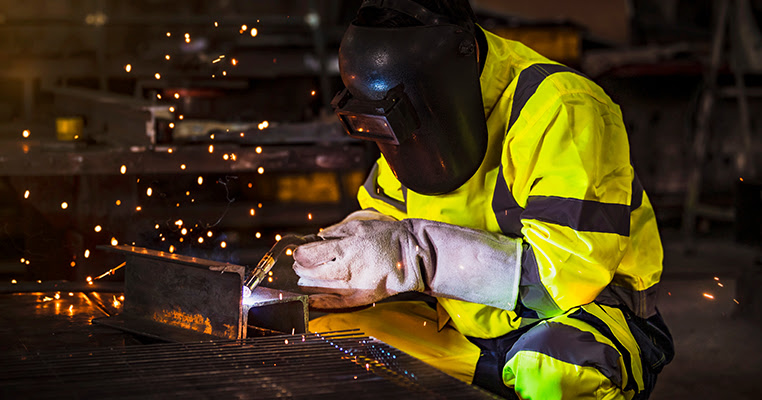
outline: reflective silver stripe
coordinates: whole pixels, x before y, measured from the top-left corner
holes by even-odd
[[[638,178],[637,174],[634,174],[632,185],[632,193],[630,210],[633,211],[639,208],[642,204],[644,189],[641,183]]]
[[[532,248],[529,244],[524,244],[524,250],[522,256],[522,271],[519,292],[519,296],[523,305],[537,313],[539,318],[548,318],[562,314],[563,310],[557,305],[541,281],[536,257]]]
[[[517,87],[514,93],[510,116],[506,132],[512,129],[525,105],[538,88],[544,79],[553,74],[561,72],[568,72],[583,76],[582,74],[566,66],[553,64],[535,64],[523,70],[519,75]],[[517,203],[510,191],[504,177],[501,163],[499,170],[496,184],[493,195],[492,208],[502,232],[510,236],[521,237],[521,214],[523,210]]]
[[[534,94],[544,79],[553,74],[563,72],[570,72],[584,77],[584,75],[577,71],[564,65],[550,64],[534,64],[522,71],[519,75],[517,86],[513,98],[512,108],[507,130],[510,131],[530,97]]]
[[[596,330],[602,335],[611,341],[618,351],[621,354],[627,375],[629,377],[627,385],[623,389],[626,391],[633,390],[637,392],[638,388],[632,370],[632,362],[633,356],[629,351],[616,337],[609,326],[599,318],[580,307],[577,310],[569,314],[568,317],[580,320],[586,323]]]
[[[546,355],[560,361],[579,366],[596,368],[602,374],[618,387],[622,386],[622,373],[618,362],[620,355],[617,349],[607,344],[596,341],[593,333],[580,330],[574,327],[560,323],[548,321],[537,325],[524,334],[520,338],[507,353],[505,359],[507,363],[520,352],[529,351]]]
[[[614,233],[624,236],[629,236],[630,230],[630,207],[625,205],[551,196],[530,196],[525,210],[521,215],[521,219],[533,219],[569,227],[577,231]]]
[[[492,208],[497,220],[503,234],[510,236],[518,237],[522,236],[521,230],[522,226],[520,216],[523,210],[517,203],[510,191],[504,177],[502,165],[500,165],[496,185],[494,191],[492,203]]]
[[[636,315],[641,318],[647,319],[656,314],[656,305],[658,297],[659,285],[658,283],[645,290],[641,291],[610,284],[598,295],[595,302],[611,306],[615,306],[624,305]]]
[[[375,163],[363,186],[369,194],[371,198],[381,201],[390,205],[405,213],[407,212],[406,203],[394,199],[386,195],[377,183],[378,173],[378,163]],[[408,189],[403,186],[403,195],[406,199]]]

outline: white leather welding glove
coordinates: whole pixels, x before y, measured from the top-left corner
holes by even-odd
[[[319,308],[348,308],[370,304],[401,292],[418,291],[438,297],[452,298],[511,310],[515,308],[521,272],[522,241],[494,233],[438,222],[418,219],[392,220],[375,220],[351,219],[326,229],[319,233],[325,240],[299,246],[294,253],[294,270],[299,276],[299,285],[317,293],[310,295],[310,305]]]

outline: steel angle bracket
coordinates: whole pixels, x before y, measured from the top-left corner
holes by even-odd
[[[98,246],[102,250],[124,253],[126,257],[123,312],[118,315],[96,319],[92,322],[141,335],[174,342],[183,342],[221,338],[242,339],[247,337],[247,327],[251,325],[263,331],[273,331],[289,333],[304,333],[308,331],[308,317],[307,296],[289,292],[260,287],[256,288],[251,296],[244,298],[242,290],[246,267],[238,265],[131,246]]]

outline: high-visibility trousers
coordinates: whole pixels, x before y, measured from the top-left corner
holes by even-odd
[[[310,331],[317,332],[357,329],[413,356],[460,380],[477,385],[509,398],[534,399],[635,399],[647,398],[653,388],[658,371],[671,360],[673,354],[671,338],[660,317],[640,321],[625,310],[594,303],[575,308],[559,316],[542,321],[494,339],[478,339],[465,337],[450,324],[438,329],[436,310],[423,301],[384,302],[356,312],[328,314],[310,321]]]

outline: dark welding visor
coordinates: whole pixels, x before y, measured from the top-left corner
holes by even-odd
[[[361,101],[353,97],[350,91],[345,88],[335,96],[331,104],[348,134],[353,137],[388,144],[399,145],[409,138],[420,125],[414,109],[401,84],[388,92],[382,100],[372,101]]]
[[[341,122],[351,136],[375,141],[393,173],[404,186],[417,193],[429,195],[453,192],[469,180],[481,165],[487,150],[487,129],[481,93],[479,67],[474,34],[461,26],[448,23],[446,18],[438,15],[409,0],[365,1],[362,6],[394,9],[417,19],[424,25],[397,27],[366,27],[353,22],[344,34],[339,51],[339,67],[342,80],[346,88],[335,97],[332,104]]]

